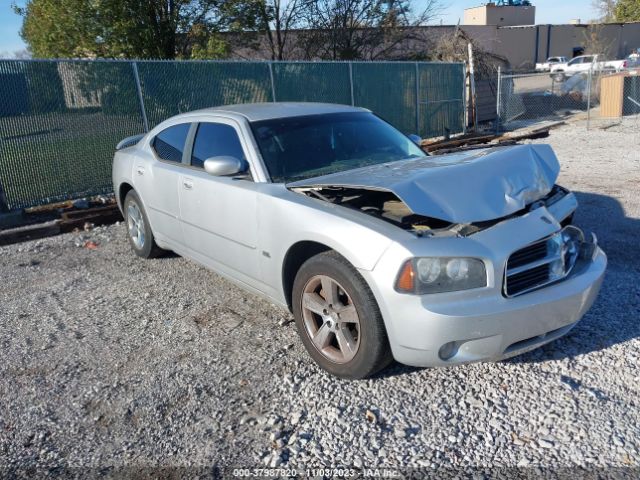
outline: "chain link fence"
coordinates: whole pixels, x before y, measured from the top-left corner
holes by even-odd
[[[463,64],[396,62],[260,62],[210,61],[0,60],[0,211],[24,208],[50,202],[111,192],[111,163],[115,146],[122,138],[143,132],[172,115],[197,109],[234,103],[286,101],[332,102],[369,108],[404,132],[429,137],[461,132],[464,128],[465,97]]]
[[[497,131],[508,131],[528,127],[543,121],[561,121],[570,118],[586,120],[586,128],[597,127],[606,128],[617,124],[633,122],[640,111],[640,76],[631,72],[601,71],[582,71],[573,75],[542,73],[508,73],[498,72],[497,112]]]

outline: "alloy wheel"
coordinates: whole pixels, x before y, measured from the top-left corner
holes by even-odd
[[[133,243],[137,249],[142,249],[145,242],[145,227],[142,213],[136,202],[132,201],[128,203],[127,212],[127,222],[129,234]]]
[[[303,321],[307,332],[315,348],[324,356],[333,362],[341,364],[351,361],[355,356],[360,345],[360,320],[356,309],[351,298],[344,288],[334,279],[325,275],[316,275],[311,278],[304,287],[301,301]]]

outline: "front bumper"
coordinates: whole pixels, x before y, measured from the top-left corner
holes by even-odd
[[[536,348],[565,334],[581,319],[596,299],[606,270],[607,260],[605,253],[597,246],[591,259],[582,259],[570,276],[559,282],[513,298],[505,298],[501,292],[500,262],[491,262],[498,265],[490,277],[490,285],[486,288],[446,294],[416,296],[397,293],[389,288],[389,263],[397,264],[398,257],[392,254],[388,265],[383,259],[373,272],[363,272],[376,295],[386,326],[394,358],[404,364],[423,367],[444,366],[481,361],[493,361],[517,355]],[[514,250],[518,241],[498,229],[497,233],[504,245],[514,240],[514,245],[507,247],[507,251]],[[498,242],[493,233],[486,233],[484,240],[493,243]],[[539,238],[542,231],[532,233]],[[476,246],[480,257],[482,248]]]

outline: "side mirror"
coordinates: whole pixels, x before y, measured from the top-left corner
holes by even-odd
[[[204,161],[204,170],[209,174],[215,176],[228,176],[242,173],[247,169],[244,161],[232,156],[218,156],[209,158]]]
[[[419,136],[415,134],[412,134],[408,135],[408,137],[412,142],[419,146],[421,146],[421,144],[422,138]]]

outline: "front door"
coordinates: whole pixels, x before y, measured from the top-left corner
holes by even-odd
[[[257,200],[256,185],[249,176],[235,177],[216,177],[205,172],[203,166],[205,159],[217,156],[232,156],[246,161],[246,156],[237,129],[231,120],[222,119],[217,122],[203,122],[198,125],[193,142],[188,168],[183,171],[179,181],[180,217],[185,244],[202,262],[231,275],[248,284],[255,284],[259,276],[257,256],[258,229],[257,220]]]

